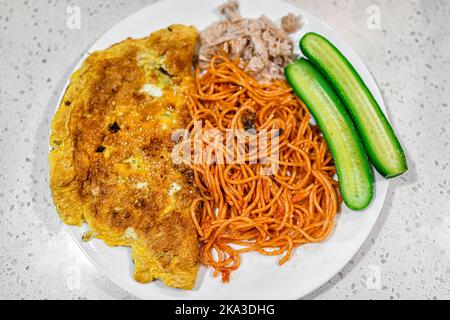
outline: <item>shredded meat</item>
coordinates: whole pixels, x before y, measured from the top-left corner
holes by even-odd
[[[288,33],[293,33],[297,31],[301,28],[302,24],[302,22],[299,16],[294,15],[293,13],[289,13],[289,14],[283,17],[281,21],[281,25],[283,30]]]
[[[238,11],[239,5],[237,1],[230,1],[220,6],[219,7],[219,12],[226,17],[226,19],[232,22],[236,22],[242,19]]]
[[[249,19],[241,17],[238,10],[239,6],[237,1],[232,0],[225,3],[218,8],[219,13],[224,16],[225,20],[215,22],[203,31],[200,38],[199,65],[201,69],[205,69],[213,56],[223,51],[233,59],[240,58],[240,67],[262,82],[267,81],[284,78],[283,68],[293,60],[293,44],[287,32],[294,32],[300,28],[300,19],[291,13],[282,19],[283,23],[283,29],[279,27],[264,15],[256,19]]]

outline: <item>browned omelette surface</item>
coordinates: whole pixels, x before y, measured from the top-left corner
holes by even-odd
[[[184,128],[190,120],[184,90],[193,85],[192,62],[198,32],[192,27],[173,25],[166,29],[160,30],[143,39],[128,39],[105,50],[93,53],[71,77],[71,83],[52,122],[50,162],[50,184],[55,204],[62,220],[69,225],[79,225],[86,221],[92,230],[85,237],[95,236],[103,240],[109,245],[131,246],[135,265],[134,277],[138,282],[145,282],[160,279],[169,286],[186,289],[193,289],[198,269],[198,246],[196,232],[189,214],[189,207],[197,192],[193,184],[191,171],[173,165],[171,159],[172,142],[171,137],[173,129]]]

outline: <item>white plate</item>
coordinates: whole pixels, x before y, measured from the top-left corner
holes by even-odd
[[[81,242],[82,228],[69,227],[72,235],[82,249],[96,267],[118,285],[138,297],[146,299],[297,299],[309,293],[330,279],[354,256],[369,234],[381,210],[388,189],[388,181],[375,174],[374,200],[368,209],[362,212],[353,212],[344,207],[337,218],[337,227],[328,240],[322,243],[306,245],[297,249],[293,257],[284,266],[278,266],[278,257],[268,257],[253,253],[244,254],[239,270],[233,273],[229,284],[223,284],[219,278],[213,278],[211,269],[201,268],[194,291],[186,291],[169,288],[158,281],[147,284],[138,284],[132,277],[133,265],[129,248],[121,247],[109,247],[99,240],[95,239],[87,243]],[[174,23],[194,25],[200,30],[218,19],[216,8],[225,0],[166,0],[147,7],[131,15],[120,22],[101,37],[88,51],[85,57],[94,51],[104,49],[115,43],[130,37],[144,37],[156,30]],[[382,108],[385,112],[383,100],[374,80],[366,67],[356,54],[326,25],[313,16],[296,7],[282,1],[266,0],[241,0],[241,14],[246,17],[257,17],[264,14],[276,22],[280,22],[281,17],[290,12],[302,15],[306,25],[292,37],[296,44],[304,33],[313,31],[323,35],[332,41],[351,62],[358,71]]]

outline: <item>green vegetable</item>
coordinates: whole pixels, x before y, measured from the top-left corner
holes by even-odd
[[[373,194],[373,178],[368,159],[356,129],[344,106],[333,89],[319,71],[308,61],[302,58],[289,65],[285,69],[286,78],[295,92],[304,102],[314,117],[327,142],[333,156],[335,164],[343,198],[348,207],[355,210],[365,209],[370,204]]]
[[[407,171],[407,164],[404,152],[393,130],[373,96],[359,75],[350,63],[334,45],[322,36],[314,33],[308,33],[300,40],[300,47],[305,56],[313,63],[332,85],[347,108],[358,130],[365,147],[365,149],[372,163],[379,173],[388,178],[395,177]]]

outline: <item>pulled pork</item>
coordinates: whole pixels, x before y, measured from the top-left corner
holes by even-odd
[[[224,16],[225,20],[216,22],[211,25],[202,32],[200,38],[199,67],[202,69],[206,68],[211,59],[216,54],[220,54],[222,50],[232,59],[240,58],[240,67],[260,81],[267,81],[284,78],[283,68],[294,59],[292,41],[289,37],[288,32],[296,32],[300,27],[300,22],[299,18],[291,14],[282,19],[283,29],[274,24],[270,19],[263,15],[257,19],[249,19],[241,17],[238,10],[239,8],[238,2],[232,0],[220,6],[219,9],[220,14]]]

